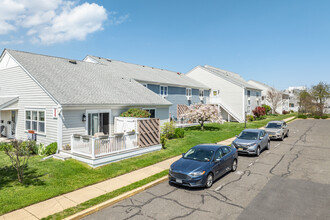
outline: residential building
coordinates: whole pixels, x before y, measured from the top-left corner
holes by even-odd
[[[163,122],[169,121],[169,108],[172,104],[167,100],[154,93],[127,75],[122,75],[122,72],[110,71],[106,65],[98,65],[86,62],[5,49],[1,55],[0,66],[0,125],[2,134],[9,138],[26,139],[30,130],[37,134],[37,142],[46,145],[56,141],[60,147],[71,143],[72,134],[83,134],[92,136],[101,132],[107,135],[112,135],[114,118],[130,108],[135,107],[155,110],[151,113]]]
[[[197,66],[187,73],[187,76],[197,81],[202,83],[211,88],[210,98],[208,103],[218,105],[222,113],[222,117],[226,120],[231,121],[244,122],[246,113],[248,115],[252,114],[252,110],[261,105],[261,90],[251,85],[244,80],[239,74],[235,73],[225,70],[207,65],[203,66]]]
[[[186,76],[187,75],[181,73],[147,66],[128,63],[89,55],[85,57],[84,61],[102,65],[108,67],[109,71],[117,73],[125,77],[134,79],[135,80],[158,95],[172,103],[169,110],[171,118],[175,120],[178,119],[185,109],[184,106],[188,106],[192,104],[203,103],[208,103],[210,88],[202,83],[202,82]]]
[[[298,86],[294,87],[288,87],[288,88],[284,90],[284,92],[289,94],[289,110],[291,110],[295,112],[298,112],[299,108],[299,93],[304,90],[306,90],[306,87],[302,86]]]
[[[288,93],[279,91],[272,87],[268,85],[258,81],[254,80],[249,80],[248,83],[262,90],[261,93],[261,105],[264,104],[268,105],[271,107],[272,107],[272,103],[270,103],[267,99],[267,95],[269,90],[270,91],[273,89],[278,92],[282,93],[282,98],[275,112],[282,115],[283,111],[290,111],[289,106],[289,95]]]

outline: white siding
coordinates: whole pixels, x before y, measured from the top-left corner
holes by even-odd
[[[210,101],[212,100],[213,90],[220,90],[219,100],[242,121],[244,120],[243,107],[242,98],[243,100],[242,94],[244,90],[243,88],[211,73],[202,69],[198,67],[187,74],[187,76],[192,78],[206,85],[211,88],[210,97]]]
[[[1,81],[0,86],[0,96],[19,96],[18,106],[17,104],[18,112],[16,138],[21,139],[27,139],[27,133],[25,130],[25,108],[40,108],[45,109],[46,113],[46,135],[38,135],[37,139],[39,143],[43,143],[47,145],[50,143],[57,141],[57,119],[53,119],[52,114],[53,108],[57,108],[57,104],[37,85],[35,81],[30,78],[22,68],[18,66],[0,70],[0,77]]]

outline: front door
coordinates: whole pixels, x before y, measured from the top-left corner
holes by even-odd
[[[9,132],[10,134],[10,138],[15,138],[16,132],[17,115],[17,112],[15,111],[11,111],[11,115],[10,132]]]
[[[89,113],[88,116],[88,134],[92,136],[96,134],[97,133],[102,133],[106,135],[109,135],[110,131],[110,114],[109,112],[105,112],[103,113]]]

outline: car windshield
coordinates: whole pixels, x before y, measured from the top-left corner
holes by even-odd
[[[266,127],[267,128],[274,128],[278,129],[281,128],[282,124],[283,123],[268,123]]]
[[[212,150],[197,148],[191,148],[184,156],[185,159],[190,159],[200,161],[206,162],[210,161],[213,155],[214,151]]]
[[[257,132],[253,132],[243,131],[238,137],[239,139],[252,140],[257,140],[258,136],[258,133]]]

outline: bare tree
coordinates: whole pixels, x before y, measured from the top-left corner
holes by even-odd
[[[324,111],[324,107],[325,103],[330,96],[330,85],[326,83],[322,82],[321,81],[318,85],[312,86],[311,93],[316,103],[317,108],[320,115],[321,116],[322,116]]]
[[[282,92],[278,91],[273,88],[271,88],[271,89],[267,91],[267,96],[266,98],[267,100],[270,104],[272,108],[272,114],[274,114],[276,113],[276,109],[282,104]]]

